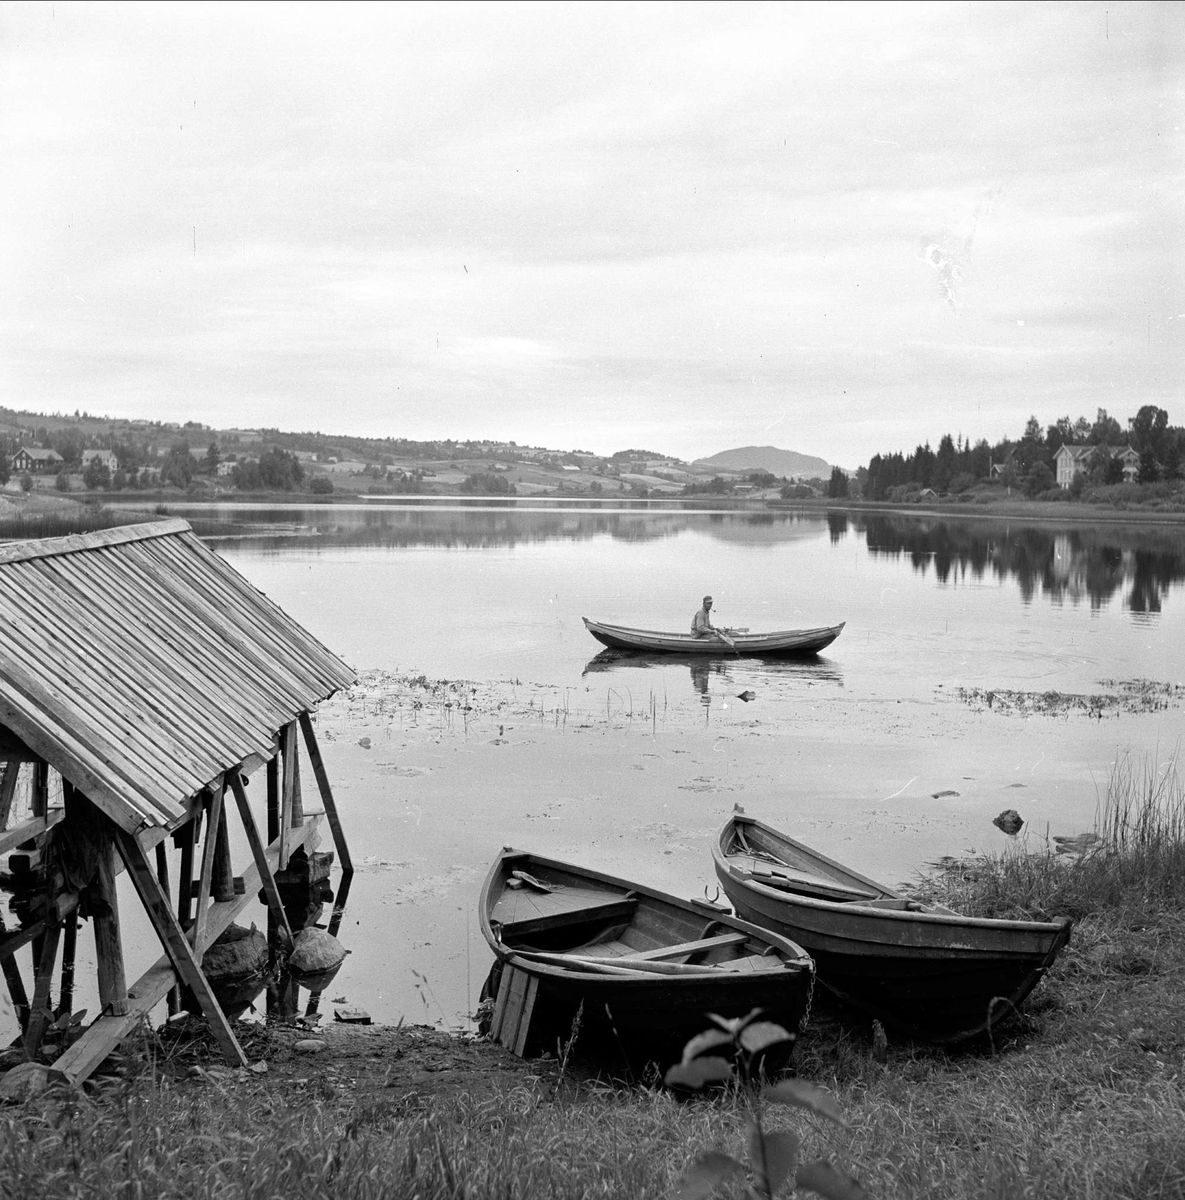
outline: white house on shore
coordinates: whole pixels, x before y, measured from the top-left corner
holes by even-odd
[[[1134,482],[1138,474],[1140,463],[1139,455],[1129,446],[1117,448],[1100,445],[1072,445],[1067,443],[1062,445],[1055,455],[1056,481],[1060,488],[1068,489],[1078,475],[1086,473],[1097,456],[1104,455],[1110,458],[1117,458],[1122,461],[1124,482]]]
[[[83,471],[93,462],[106,466],[109,471],[113,473],[118,469],[118,459],[114,452],[108,449],[87,449],[81,453],[81,460]]]

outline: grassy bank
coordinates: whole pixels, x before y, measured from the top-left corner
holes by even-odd
[[[1185,1197],[1185,795],[1175,770],[1123,759],[1114,770],[1091,837],[1064,843],[1020,843],[1006,854],[940,863],[917,890],[979,915],[1044,917],[1063,913],[1075,917],[1074,939],[1018,1019],[981,1042],[952,1051],[895,1043],[875,1056],[866,1022],[817,1004],[796,1056],[797,1074],[832,1091],[850,1124],[845,1130],[791,1108],[772,1110],[769,1124],[801,1134],[804,1159],[829,1157],[877,1197],[917,1200]],[[346,1065],[340,1086],[331,1086],[324,1059],[311,1060],[286,1092],[277,1074],[170,1072],[157,1038],[137,1069],[82,1093],[51,1092],[0,1112],[0,1192],[1,1196],[270,1197],[569,1198],[666,1196],[695,1152],[712,1146],[743,1158],[743,1118],[727,1094],[681,1099],[658,1087],[576,1077],[555,1064],[523,1065],[491,1090],[449,1082],[449,1063],[412,1079],[399,1052],[378,1064],[367,1087],[364,1063]],[[280,1032],[265,1029],[250,1048],[251,1058],[267,1057]],[[740,1183],[722,1195],[742,1196]]]

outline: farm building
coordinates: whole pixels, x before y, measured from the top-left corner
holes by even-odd
[[[26,446],[15,452],[12,457],[12,469],[16,472],[25,472],[38,473],[55,472],[60,469],[64,462],[62,456],[52,449],[30,446]]]
[[[314,854],[321,814],[304,811],[298,743],[303,742],[343,870],[352,867],[310,715],[316,703],[353,681],[353,672],[199,540],[183,520],[167,520],[84,535],[0,545],[0,854],[11,854],[5,885],[13,893],[19,928],[0,927],[0,961],[27,1057],[54,1056],[54,1068],[73,1081],[84,1079],[164,998],[204,1015],[226,1058],[241,1066],[246,1060],[203,966],[207,951],[263,890],[275,951],[281,960],[293,941],[293,925],[276,881],[277,873]],[[127,983],[115,876],[126,870],[163,953],[139,980]],[[92,923],[100,1013],[67,1037],[74,993],[74,953],[80,918]],[[230,862],[229,820],[234,812],[252,859],[237,871]],[[28,969],[16,956],[31,946]],[[262,795],[250,783],[266,779]]]

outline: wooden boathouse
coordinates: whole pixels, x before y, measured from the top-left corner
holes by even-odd
[[[314,776],[342,870],[353,869],[309,714],[317,703],[355,680],[353,671],[198,539],[184,520],[170,519],[81,535],[0,545],[0,855],[9,855],[6,886],[20,890],[19,921],[0,919],[0,965],[18,1019],[25,1056],[32,1060],[71,1019],[78,920],[92,923],[100,1012],[77,1038],[70,1038],[52,1066],[74,1082],[82,1080],[171,993],[203,1014],[228,1061],[242,1066],[247,1060],[201,966],[207,949],[247,907],[266,899],[268,923],[281,956],[293,937],[275,879],[295,852],[315,849],[321,813],[305,812],[300,783],[300,742]],[[125,869],[161,945],[162,957],[134,982],[127,981],[115,876]],[[250,861],[236,870],[230,860],[232,813],[250,849]],[[31,965],[23,970],[16,955],[31,946]],[[252,777],[267,780],[263,789],[248,788]]]

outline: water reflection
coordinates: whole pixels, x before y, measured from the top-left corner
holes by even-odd
[[[905,559],[917,573],[930,573],[943,585],[991,578],[1016,581],[1024,604],[1042,595],[1054,603],[1084,603],[1098,610],[1116,599],[1133,614],[1160,614],[1171,589],[1185,581],[1185,530],[1180,525],[1035,523],[991,518],[942,517],[846,510],[717,511],[669,506],[636,510],[622,505],[540,506],[538,502],[473,498],[465,502],[421,499],[417,502],[307,506],[198,505],[170,507],[176,515],[211,518],[243,529],[235,544],[263,554],[290,553],[295,543],[314,551],[327,547],[475,549],[516,546],[557,540],[575,542],[604,538],[627,543],[661,542],[692,531],[738,547],[767,548],[826,538],[833,547],[851,537],[862,539],[871,555]]]
[[[404,548],[481,549],[559,540],[582,541],[602,537],[633,543],[671,538],[693,529],[727,542],[746,544],[782,543],[819,535],[825,525],[824,514],[790,511],[710,511],[691,509],[570,508],[530,507],[509,501],[494,504],[484,498],[467,504],[452,500],[445,504],[282,506],[208,505],[170,506],[170,515],[219,521],[243,527],[243,533],[234,537],[234,544],[262,552],[291,551],[295,537],[311,549],[322,547]],[[216,545],[221,539],[213,535],[208,539]]]
[[[687,668],[692,689],[705,709],[710,708],[714,694],[726,693],[744,699],[754,699],[753,689],[760,689],[764,685],[781,685],[797,680],[843,686],[843,676],[837,663],[817,656],[790,658],[739,657],[732,655],[654,653],[604,649],[585,664],[582,674],[622,672],[637,669],[665,669],[676,671]]]
[[[1088,601],[1092,609],[1100,609],[1118,597],[1127,609],[1136,614],[1158,614],[1171,589],[1185,580],[1185,532],[1178,527],[1041,526],[1011,522],[933,520],[891,515],[850,514],[851,528],[863,533],[871,555],[906,556],[915,570],[924,574],[932,568],[938,581],[944,584],[972,580],[1015,578],[1025,604],[1042,594],[1054,603]]]

